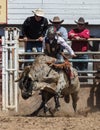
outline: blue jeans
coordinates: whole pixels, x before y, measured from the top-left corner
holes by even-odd
[[[34,47],[35,49],[36,47],[37,52],[42,52],[42,42],[27,42],[25,45],[25,52],[32,52]],[[26,59],[33,59],[34,62],[34,57],[30,55],[26,55],[25,58]],[[30,63],[25,63],[25,66],[32,64],[31,63],[29,64]]]
[[[62,55],[58,53],[57,55],[57,59],[56,63],[63,63],[64,61],[64,59]]]
[[[35,48],[36,48],[37,52],[42,52],[42,42],[27,42],[25,45],[25,52],[32,52],[32,49]]]
[[[78,70],[87,70],[88,68],[88,62],[73,62],[73,67],[77,69]],[[88,59],[88,55],[86,54],[81,54],[83,55],[77,55],[79,56],[72,58],[75,59]]]

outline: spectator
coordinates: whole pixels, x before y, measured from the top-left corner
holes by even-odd
[[[44,16],[44,11],[41,9],[36,9],[35,11],[31,11],[34,13],[34,16],[28,17],[24,22],[22,26],[22,33],[24,37],[24,41],[26,42],[25,47],[25,51],[28,52],[32,52],[32,49],[35,47],[37,51],[38,52],[42,52],[42,46],[43,38],[45,35],[46,31],[48,27],[48,22],[46,18]],[[37,40],[35,41],[29,41],[27,40],[32,39]]]
[[[86,27],[86,26],[88,23],[87,21],[86,23],[83,17],[80,17],[77,22],[76,20],[75,23],[77,23],[77,27],[76,28],[71,30],[70,32],[69,30],[68,37],[71,41],[72,39],[72,49],[76,52],[86,52],[88,49],[88,42],[87,40],[90,36],[90,32]],[[77,69],[77,70],[81,70],[83,71],[88,69],[88,62],[73,62],[73,67]],[[81,59],[85,60],[83,59],[88,59],[88,54],[80,54],[75,57],[72,58],[74,59],[78,59],[83,60]],[[84,79],[82,79],[79,81],[87,82],[87,78],[86,80]],[[87,76],[87,75],[85,72],[84,74],[80,74],[83,76]]]
[[[52,22],[52,24],[56,29],[56,33],[60,36],[66,41],[67,41],[68,37],[68,33],[66,28],[61,25],[64,21],[65,20],[59,20],[61,19],[57,16],[56,16],[52,19],[54,20],[49,20],[51,24]],[[61,47],[62,51],[65,49],[62,45]],[[67,42],[66,43],[67,45]]]
[[[74,22],[77,23],[77,27],[76,28],[71,30],[70,32],[69,30],[68,37],[71,41],[72,39],[72,49],[76,52],[86,52],[88,49],[88,41],[85,39],[88,39],[90,36],[90,31],[85,27],[88,23],[87,21],[86,23],[83,17],[81,17],[78,19],[79,20]],[[86,70],[88,67],[88,62],[73,62],[73,67],[74,67],[78,70]],[[80,54],[82,55],[78,55],[72,59],[88,59],[88,55],[86,54]]]
[[[66,41],[67,41],[68,35],[67,29],[62,26],[61,27],[61,22],[62,24],[64,20],[59,20],[61,19],[57,16],[56,15],[53,19],[53,21],[51,20],[49,20],[53,25],[56,29],[57,33]]]

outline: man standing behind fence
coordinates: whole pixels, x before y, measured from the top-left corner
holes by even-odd
[[[59,34],[66,42],[68,38],[68,33],[66,28],[61,25],[64,21],[65,20],[59,20],[61,19],[57,16],[56,16],[52,19],[54,20],[49,20],[50,22],[50,24],[51,22],[56,29],[57,30],[57,34]]]
[[[63,38],[66,42],[67,45],[68,35],[68,33],[66,28],[61,25],[64,21],[65,20],[59,20],[61,19],[57,16],[56,16],[52,19],[54,20],[49,20],[51,24],[52,22],[52,24],[56,29],[56,33]],[[62,50],[65,49],[62,45],[61,48]]]
[[[34,16],[28,17],[24,22],[22,26],[22,33],[24,37],[24,41],[26,41],[25,47],[25,51],[28,52],[32,52],[32,49],[35,48],[36,48],[37,52],[42,52],[42,46],[43,38],[45,35],[46,31],[48,27],[48,22],[46,18],[44,16],[44,11],[41,9],[36,9],[35,11],[31,11],[34,13]],[[30,39],[34,39],[34,41],[27,41]]]
[[[88,39],[90,36],[90,31],[85,27],[88,23],[87,21],[86,23],[83,17],[80,17],[77,22],[76,20],[75,23],[77,23],[77,27],[76,28],[71,30],[70,32],[69,30],[68,36],[71,41],[72,39],[72,49],[76,52],[86,52],[88,49],[88,41],[85,39]],[[73,62],[73,67],[74,67],[78,70],[86,70],[88,67],[88,62]],[[83,59],[88,59],[88,55],[86,54],[80,54],[82,55],[78,55],[72,59],[79,59],[83,60],[81,59],[85,60]]]

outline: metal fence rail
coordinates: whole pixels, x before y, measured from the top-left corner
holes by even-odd
[[[42,52],[37,53],[39,52],[32,52],[28,53],[30,52],[26,52],[24,53],[19,53],[19,58],[21,55],[21,59],[20,57],[18,61],[20,63],[18,64],[23,63],[31,63],[35,60],[33,59],[26,59],[22,58],[22,56],[29,55],[36,57],[36,56],[40,55],[44,55],[44,53]],[[89,62],[94,63],[96,63],[94,62],[100,63],[100,59],[69,59],[70,62],[86,62],[91,63]],[[92,52],[88,51],[90,52],[76,52],[76,54],[90,54],[88,55],[92,54],[90,55],[94,54],[99,55],[100,53],[100,52]],[[78,69],[78,73],[89,73],[93,74],[97,72],[96,70],[92,71],[94,70],[79,71]],[[92,79],[96,77],[94,76],[79,76],[79,78],[85,78]],[[67,54],[68,56],[68,53],[64,53]]]
[[[14,82],[14,80],[18,77],[19,71],[20,73],[24,67],[24,63],[29,62],[27,63],[31,63],[35,60],[33,59],[27,59],[23,58],[27,55],[30,55],[34,57],[34,58],[39,55],[44,55],[44,53],[42,52],[28,52],[18,53],[19,47],[19,41],[22,42],[23,42],[23,39],[18,39],[19,37],[19,30],[16,30],[16,28],[6,28],[5,31],[5,37],[2,37],[2,55],[2,106],[3,110],[14,109],[17,111],[18,111],[18,90],[17,83]],[[98,71],[97,70],[93,70],[93,68],[90,70],[82,71],[78,71],[80,80],[81,78],[90,80],[94,81],[92,80],[96,77],[95,76],[94,74]],[[100,63],[100,59],[95,59],[91,58],[86,60],[77,59],[73,60],[74,59],[69,58],[69,60],[71,63],[74,62],[88,62],[88,64]],[[100,55],[100,52],[95,51],[95,52],[88,51],[86,52],[75,52],[75,53],[80,55],[81,54],[85,54],[92,55],[90,56],[97,54],[95,55]],[[88,39],[88,41],[100,41],[100,38],[91,38],[93,39]],[[87,73],[90,75],[86,76],[82,76],[79,74],[85,74],[83,73]],[[67,54],[69,53],[65,52],[66,55],[69,55]],[[32,41],[32,39],[30,39],[31,41]],[[90,83],[89,81],[88,84]],[[34,40],[33,38],[33,42]],[[23,68],[22,67],[23,65]]]
[[[81,71],[78,70],[80,80],[81,79],[88,79],[88,81],[91,80],[89,81],[91,82],[86,82],[87,85],[88,84],[93,83],[93,79],[95,79],[95,78],[94,74],[98,71],[97,70],[93,70],[93,65],[94,63],[98,63],[99,64],[100,63],[100,59],[93,59],[93,55],[100,55],[100,51],[90,51],[90,50],[86,52],[75,52],[76,56],[78,54],[79,55],[83,54],[87,54],[91,57],[88,59],[73,59],[69,58],[69,60],[71,63],[74,62],[88,62],[88,66],[92,66],[91,70]],[[23,64],[28,62],[31,63],[35,60],[32,59],[24,59],[23,57],[26,55],[31,55],[35,57],[39,55],[43,55],[45,53],[41,52],[29,52],[31,53],[27,52],[23,52],[25,53],[20,53],[19,56],[20,57],[18,61],[19,61],[19,64]],[[89,43],[93,42],[94,41],[100,41],[100,38],[90,38],[85,41],[89,41]],[[86,73],[89,75],[87,76],[80,76],[80,74],[84,74]],[[66,51],[65,53],[66,57],[68,54]],[[22,42],[25,40],[21,39],[22,40],[18,40]],[[32,41],[32,39],[29,39],[29,41]],[[71,42],[69,39],[68,42]],[[84,83],[80,82],[83,84],[86,84],[85,83]],[[34,39],[33,40],[34,42]],[[89,68],[90,70],[90,67]]]

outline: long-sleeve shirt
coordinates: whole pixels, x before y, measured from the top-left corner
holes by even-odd
[[[75,55],[75,54],[71,47],[67,44],[66,45],[66,41],[61,37],[59,36],[54,38],[57,39],[57,44],[59,44],[65,48],[69,53],[71,55]]]
[[[77,29],[79,28],[74,28],[76,29],[71,29],[73,30],[69,31],[68,36],[68,38],[71,40],[76,38],[77,37],[88,39],[90,37],[90,33],[88,29],[85,29],[81,31]],[[82,51],[83,52],[88,50],[88,41],[84,40],[73,40],[72,43],[72,49],[75,51]],[[74,34],[74,36],[71,36],[71,34]]]
[[[61,26],[59,26],[61,27],[57,29],[57,32],[60,33],[62,38],[63,38],[66,42],[68,38],[68,34],[67,29]]]
[[[60,51],[61,46],[62,46],[67,50],[70,55],[75,55],[75,54],[71,47],[67,44],[66,45],[66,41],[60,36],[55,36],[55,39],[53,40],[48,39],[48,37],[45,38],[45,44],[49,44],[50,48],[50,55],[54,56],[55,58],[57,54],[61,52]]]
[[[24,22],[22,26],[22,32],[23,36],[25,36],[31,39],[37,39],[42,36],[44,37],[47,29],[48,27],[48,22],[46,18],[42,17],[43,18],[39,21],[36,21],[35,16],[31,16],[33,17],[28,17]]]

